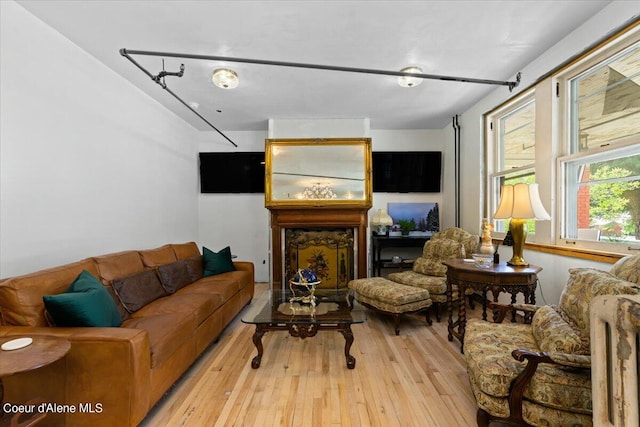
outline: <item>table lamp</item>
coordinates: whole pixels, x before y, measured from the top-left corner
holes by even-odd
[[[378,209],[378,210],[373,216],[371,220],[371,225],[376,227],[376,234],[386,234],[387,230],[387,227],[393,225],[393,219],[388,215],[386,211],[382,209]]]
[[[513,266],[526,266],[530,265],[523,259],[523,249],[527,234],[526,221],[530,219],[541,220],[550,220],[551,218],[545,209],[540,200],[538,188],[538,184],[522,184],[504,185],[502,189],[500,202],[497,210],[493,216],[494,219],[510,219],[509,227],[513,240],[513,257],[506,263]]]

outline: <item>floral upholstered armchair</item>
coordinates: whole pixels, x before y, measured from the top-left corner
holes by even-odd
[[[424,245],[422,256],[417,258],[414,262],[412,270],[389,274],[389,280],[402,284],[428,289],[435,312],[436,320],[440,322],[440,304],[446,304],[446,275],[447,267],[441,263],[445,259],[469,257],[479,244],[479,236],[471,234],[460,228],[453,227],[434,234]],[[454,287],[453,294],[454,301],[458,299],[457,291]],[[467,295],[473,294],[473,289],[467,289]]]
[[[595,296],[606,295],[640,294],[640,255],[620,259],[608,272],[587,268],[569,269],[570,276],[560,298],[558,307],[550,305],[539,307],[523,304],[514,305],[509,307],[532,314],[532,324],[475,322],[467,324],[464,346],[470,384],[478,405],[477,420],[479,426],[488,426],[492,420],[506,421],[518,425],[551,426],[592,426],[592,403],[590,341],[590,304]]]

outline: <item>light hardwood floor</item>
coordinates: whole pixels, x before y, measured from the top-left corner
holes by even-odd
[[[465,362],[457,341],[447,342],[445,312],[442,321],[428,328],[423,315],[403,316],[400,336],[394,336],[392,318],[367,310],[367,323],[352,326],[355,340],[350,353],[358,359],[354,370],[346,369],[344,354],[344,339],[341,334],[331,331],[321,332],[315,337],[302,340],[290,336],[285,332],[269,332],[263,337],[264,353],[260,369],[251,369],[251,360],[257,353],[252,341],[254,326],[241,323],[240,318],[252,307],[262,304],[268,288],[267,284],[256,284],[256,295],[251,305],[242,312],[223,333],[218,342],[209,347],[202,356],[157,405],[142,423],[141,427],[162,426],[409,426],[434,427],[475,426],[476,405],[468,381]],[[469,313],[475,317],[480,312],[477,308]]]

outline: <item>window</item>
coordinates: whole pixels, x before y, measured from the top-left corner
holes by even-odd
[[[500,198],[500,192],[503,185],[521,183],[535,183],[535,104],[533,91],[528,93],[504,106],[499,110],[488,116],[490,139],[493,144],[493,150],[488,151],[495,153],[490,175],[489,192],[492,196],[489,206],[490,214],[496,211]],[[499,232],[506,232],[507,226],[506,221],[496,221],[495,230]],[[527,221],[528,233],[534,233],[535,221]]]
[[[640,243],[640,41],[618,51],[609,50],[594,64],[586,61],[567,75],[567,96],[569,117],[567,121],[569,138],[568,155],[560,157],[559,162],[562,183],[561,198],[564,211],[561,224],[560,239],[567,239],[572,244],[577,240],[580,246],[604,249],[620,252]]]
[[[636,22],[577,58],[551,72],[526,91],[485,114],[487,164],[486,215],[492,215],[499,203],[501,185],[538,182],[543,203],[552,216],[551,222],[540,223],[538,233],[530,241],[577,248],[619,253],[629,253],[640,248],[640,23]],[[495,232],[506,232],[506,221],[496,221]],[[528,226],[530,237],[536,222],[530,220]]]

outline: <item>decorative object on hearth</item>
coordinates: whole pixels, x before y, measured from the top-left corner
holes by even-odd
[[[315,290],[320,281],[314,271],[310,269],[299,269],[292,280],[290,282],[290,288],[293,296],[290,298],[290,302],[299,302],[303,304],[309,304],[315,308],[316,304]]]
[[[374,232],[379,235],[386,235],[388,231],[389,226],[393,225],[393,220],[384,209],[379,209],[373,216],[371,220],[371,224],[374,228]]]
[[[222,68],[214,70],[212,77],[212,82],[218,87],[224,89],[233,89],[237,87],[239,83],[238,76],[236,72],[230,69]]]
[[[507,263],[513,266],[526,266],[530,265],[523,259],[523,250],[527,232],[526,223],[526,219],[545,220],[550,220],[551,218],[543,206],[539,196],[538,184],[522,184],[504,185],[502,189],[501,197],[499,206],[493,217],[495,219],[511,219],[509,225],[509,229],[513,238],[513,257]]]

